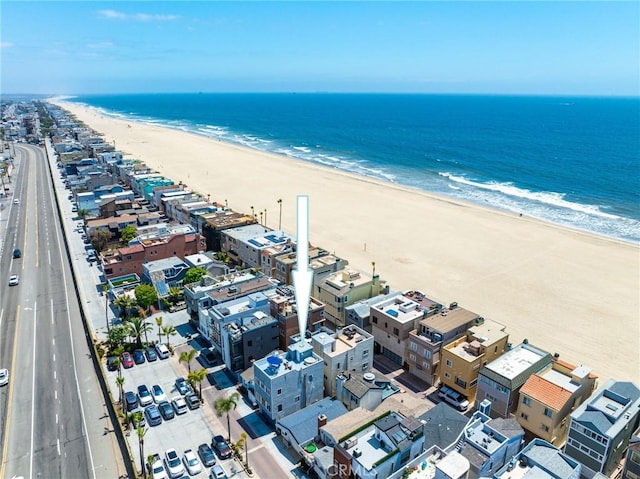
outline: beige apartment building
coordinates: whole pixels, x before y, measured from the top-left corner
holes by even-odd
[[[449,309],[442,310],[438,313],[424,318],[419,321],[418,327],[409,333],[409,338],[406,342],[405,358],[409,373],[431,385],[435,385],[439,382],[441,353],[442,348],[449,343],[466,335],[468,329],[484,320],[478,314],[452,304]]]
[[[443,384],[465,396],[471,404],[474,401],[477,387],[478,373],[481,368],[501,355],[507,350],[508,335],[505,331],[506,327],[492,320],[485,319],[468,330],[466,335],[450,343],[442,348],[442,355],[440,369],[440,379]]]
[[[379,275],[370,275],[366,273],[349,269],[345,269],[320,279],[313,287],[311,295],[325,305],[325,319],[336,328],[345,326],[345,308],[358,301],[374,297],[383,292],[387,292],[386,282],[380,280]]]
[[[326,250],[316,247],[309,248],[309,269],[313,270],[315,284],[319,279],[343,269],[348,265],[348,261],[331,254]],[[289,285],[293,285],[292,272],[296,267],[297,261],[297,255],[295,251],[274,255],[271,265],[271,270],[270,275],[282,283]]]
[[[597,376],[591,372],[591,369],[583,365],[577,366],[554,357],[550,366],[544,370],[530,377],[521,388],[515,417],[518,422],[526,431],[560,448],[566,441],[570,414],[591,395],[597,386]]]
[[[411,331],[416,329],[418,322],[425,317],[427,311],[421,307],[419,303],[409,298],[402,293],[398,293],[391,297],[386,297],[381,302],[371,304],[370,315],[373,336],[375,342],[376,352],[385,356],[401,366],[405,366],[405,359],[406,343]]]

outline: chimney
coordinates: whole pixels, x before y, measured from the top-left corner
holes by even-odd
[[[327,416],[324,414],[320,414],[319,416],[318,414],[317,421],[318,429],[319,429],[327,423]]]

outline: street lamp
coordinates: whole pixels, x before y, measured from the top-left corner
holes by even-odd
[[[277,202],[279,206],[279,224],[278,229],[281,230],[282,211],[282,199],[278,199]]]

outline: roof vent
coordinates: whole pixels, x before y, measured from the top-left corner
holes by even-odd
[[[363,379],[368,382],[373,382],[375,379],[375,375],[372,373],[368,372],[363,375]]]

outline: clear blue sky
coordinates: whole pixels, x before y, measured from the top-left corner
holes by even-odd
[[[640,55],[640,2],[411,2],[186,2],[90,2],[41,2],[1,0],[0,4],[1,88],[3,93],[83,94],[90,93],[274,91],[389,92],[609,95],[639,95]]]

